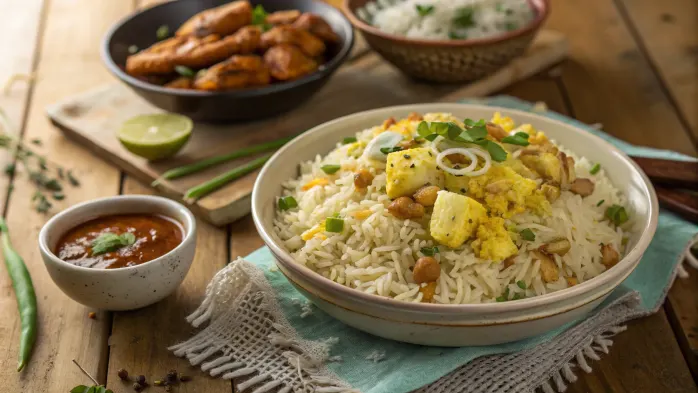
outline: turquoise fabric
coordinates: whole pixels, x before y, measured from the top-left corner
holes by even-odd
[[[487,347],[451,348],[426,347],[401,343],[375,337],[342,324],[316,308],[310,316],[301,319],[297,300],[303,296],[291,286],[280,272],[269,271],[274,258],[266,247],[256,251],[246,258],[260,267],[275,290],[284,311],[290,322],[303,338],[314,340],[338,337],[340,341],[333,347],[332,355],[341,355],[342,362],[330,363],[329,367],[351,385],[365,393],[406,393],[432,382],[476,358],[485,355],[520,351],[546,341],[569,328],[573,323],[537,337],[513,343]],[[665,290],[670,281],[680,255],[692,237],[698,232],[698,227],[679,218],[670,212],[661,211],[656,235],[637,269],[612,294],[595,312],[605,307],[613,300],[631,291],[638,291],[643,299],[639,306],[648,312],[654,310],[663,302]],[[629,154],[635,155],[687,160],[692,158],[673,152],[634,146],[619,140],[577,121],[553,112],[546,112],[542,115],[571,124],[603,138]],[[497,96],[491,98],[472,100],[468,102],[526,110],[531,110],[532,104],[507,96]],[[375,363],[365,358],[376,349],[386,352],[385,360]]]

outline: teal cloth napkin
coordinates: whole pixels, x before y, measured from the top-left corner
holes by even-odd
[[[522,351],[549,340],[573,326],[572,323],[539,336],[514,343],[482,347],[450,348],[427,347],[401,343],[372,336],[343,324],[316,308],[311,315],[301,318],[298,301],[303,296],[293,288],[281,273],[268,270],[274,263],[274,259],[268,248],[260,248],[245,259],[260,267],[274,289],[286,316],[301,337],[311,340],[322,340],[331,337],[339,337],[339,342],[333,346],[332,355],[340,355],[343,361],[328,364],[329,368],[354,387],[365,393],[406,393],[433,382],[459,367],[481,356]],[[637,269],[593,312],[598,312],[620,297],[635,290],[640,294],[641,302],[636,306],[646,313],[653,312],[662,304],[667,290],[674,276],[679,257],[692,237],[697,233],[698,227],[667,211],[661,211],[659,218],[659,225],[655,236]],[[674,152],[634,146],[606,134],[578,121],[550,111],[539,114],[570,124],[599,136],[631,155],[687,160],[692,158]],[[465,102],[532,111],[533,104],[507,96],[497,96],[488,98],[471,100]],[[373,362],[365,358],[376,350],[384,351],[385,357],[381,362]]]

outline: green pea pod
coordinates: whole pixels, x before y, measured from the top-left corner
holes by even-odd
[[[37,333],[37,304],[36,297],[31,277],[22,258],[14,249],[10,241],[8,228],[4,219],[0,216],[0,239],[2,246],[5,264],[13,284],[19,311],[21,323],[21,330],[19,354],[17,371],[21,371],[26,365],[30,357]]]

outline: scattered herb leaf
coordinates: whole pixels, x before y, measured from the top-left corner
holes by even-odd
[[[452,21],[454,25],[460,28],[467,28],[471,27],[475,25],[474,16],[474,9],[471,7],[463,7],[456,10],[455,15]]]
[[[433,5],[422,5],[416,4],[416,9],[419,15],[423,17],[433,13],[433,12],[435,8]]]
[[[357,138],[355,137],[345,137],[344,139],[343,137],[342,144],[344,145],[353,143],[357,142]]]
[[[614,204],[606,209],[605,216],[611,220],[616,226],[622,225],[624,223],[628,221],[628,215],[624,207]]]
[[[421,253],[425,255],[426,256],[433,256],[437,253],[439,253],[439,248],[436,246],[432,247],[424,247],[420,249]]]
[[[524,290],[528,287],[527,286],[525,282],[526,281],[520,280],[516,282],[516,283],[518,287]]]
[[[14,174],[16,169],[16,165],[13,163],[8,163],[5,167],[4,171],[6,175],[10,176]]]
[[[115,251],[123,247],[131,245],[135,243],[136,239],[134,233],[126,232],[120,235],[112,233],[103,233],[92,242],[92,255],[100,255],[109,252]]]
[[[61,192],[54,192],[52,195],[55,200],[59,200],[59,201],[64,199],[65,197],[65,195]]]
[[[599,163],[595,163],[591,169],[590,169],[589,173],[593,175],[597,174],[600,171],[601,167]]]
[[[505,137],[500,142],[516,145],[522,146],[526,146],[530,145],[528,140],[529,134],[523,132],[519,132],[514,135],[512,135]]]
[[[251,24],[256,25],[261,25],[265,24],[268,14],[264,8],[261,4],[259,4],[253,9],[252,14],[252,20]]]
[[[380,152],[387,155],[388,154],[395,152],[397,152],[403,150],[402,148],[398,146],[393,146],[395,147],[388,147],[380,148]]]
[[[601,200],[595,205],[598,207],[602,205],[605,201],[606,200],[601,199],[603,200]]]
[[[528,241],[535,241],[535,239],[536,237],[534,232],[530,229],[526,228],[520,232],[521,237],[525,240]]]
[[[35,145],[40,146],[42,145],[42,143],[41,139],[35,138],[31,140],[31,143]]]
[[[68,170],[67,173],[67,177],[72,186],[78,187],[80,184],[79,180],[73,175],[72,170]]]
[[[167,38],[170,34],[169,26],[167,25],[162,25],[157,28],[156,32],[156,36],[157,40],[163,40]]]
[[[505,25],[505,29],[508,31],[512,31],[517,29],[518,27],[518,25],[516,23],[512,22],[507,22]]]
[[[507,301],[509,296],[510,290],[508,286],[507,286],[504,291],[504,293],[500,296],[496,298],[496,301],[499,302],[503,302]]]

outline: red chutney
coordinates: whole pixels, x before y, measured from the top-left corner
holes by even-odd
[[[168,217],[158,215],[138,214],[130,215],[115,215],[101,217],[84,223],[68,231],[59,241],[54,253],[62,260],[77,266],[102,269],[109,269],[134,266],[150,261],[164,255],[179,245],[183,239],[183,229],[180,223]],[[135,240],[133,244],[99,255],[93,255],[92,250],[93,241],[104,233],[111,233],[121,235],[127,232],[133,233]]]

